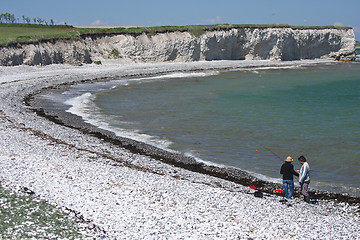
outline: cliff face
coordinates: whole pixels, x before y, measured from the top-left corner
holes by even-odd
[[[275,28],[235,28],[230,30],[206,32],[197,38],[188,32],[178,32],[162,33],[151,36],[144,34],[136,36],[120,34],[116,35],[95,35],[84,37],[79,40],[57,40],[32,44],[25,44],[20,46],[4,47],[0,48],[0,65],[8,66],[25,64],[30,65],[44,65],[58,63],[66,63],[73,64],[90,63],[95,60],[99,60],[115,58],[120,58],[128,62],[158,62],[175,61],[179,62],[188,61],[215,60],[258,60],[262,59],[275,60],[291,60],[325,58],[339,59],[355,57],[355,36],[352,29],[309,29]]]

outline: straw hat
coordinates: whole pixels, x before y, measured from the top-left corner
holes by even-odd
[[[293,158],[289,156],[288,156],[285,161],[286,162],[293,162]]]

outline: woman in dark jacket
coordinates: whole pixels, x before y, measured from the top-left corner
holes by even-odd
[[[294,186],[293,175],[299,176],[299,175],[294,169],[293,163],[292,165],[293,159],[289,156],[288,156],[285,161],[285,162],[281,167],[280,174],[284,175],[283,176],[283,181],[285,193],[285,197],[289,200],[292,196],[294,192]]]

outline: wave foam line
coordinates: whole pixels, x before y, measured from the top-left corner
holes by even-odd
[[[121,128],[114,127],[109,124],[112,120],[111,116],[105,116],[101,114],[98,108],[93,101],[95,97],[92,93],[85,93],[81,95],[70,99],[64,103],[71,106],[66,112],[76,115],[82,118],[85,122],[104,130],[108,131],[113,132],[118,136],[127,138],[141,142],[143,142],[170,152],[176,152],[168,147],[173,143],[168,140],[142,133],[140,130],[129,130]]]

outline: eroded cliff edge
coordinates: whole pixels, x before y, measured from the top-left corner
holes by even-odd
[[[274,60],[283,61],[305,59],[325,58],[338,60],[343,59],[351,60],[355,58],[355,37],[354,32],[351,28],[345,29],[328,28],[320,29],[299,29],[298,28],[236,28],[225,30],[207,31],[199,36],[195,36],[189,32],[182,32],[178,31],[153,34],[92,34],[84,35],[76,40],[57,39],[28,44],[19,44],[0,48],[0,65],[6,66],[23,65],[43,65],[64,63],[75,64],[90,63],[107,59],[120,59],[125,62],[159,62],[174,61],[179,62],[221,60]]]

